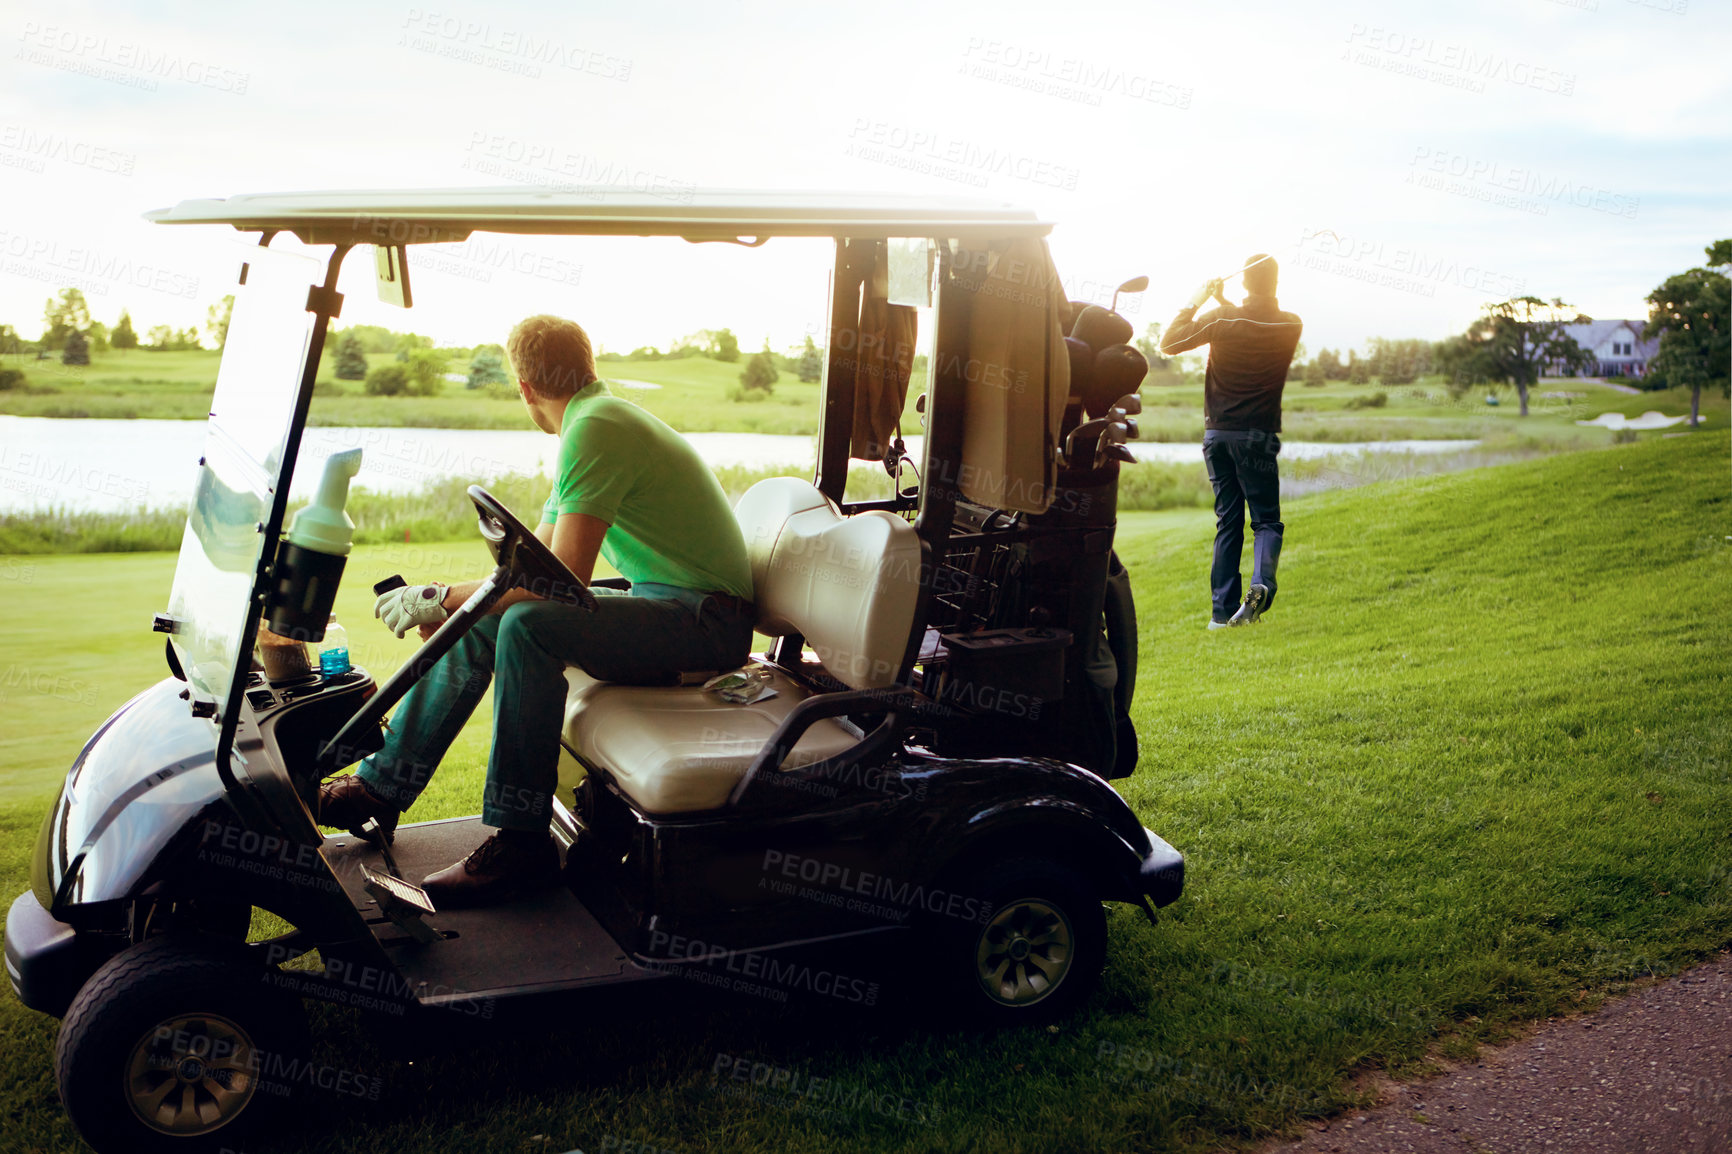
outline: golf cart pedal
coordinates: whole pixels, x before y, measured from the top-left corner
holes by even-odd
[[[361,869],[365,889],[377,902],[382,913],[395,925],[416,941],[430,943],[442,940],[442,935],[422,919],[436,911],[431,899],[420,886],[389,874],[379,874],[363,863]]]
[[[391,845],[394,840],[395,821],[389,826],[382,825],[377,818],[371,818],[358,829],[351,832],[378,850],[384,861],[389,875],[400,878],[401,873],[391,849]]]

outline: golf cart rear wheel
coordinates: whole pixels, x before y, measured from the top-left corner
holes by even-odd
[[[236,1143],[287,1102],[307,1061],[308,1038],[298,999],[268,982],[273,971],[250,961],[240,950],[196,934],[153,938],[122,951],[96,972],[73,1001],[56,1040],[56,1072],[63,1104],[80,1135],[97,1151],[212,1151]]]
[[[1070,867],[1043,859],[1015,859],[997,868],[973,872],[957,883],[954,893],[977,900],[975,920],[946,917],[937,920],[929,931],[939,952],[940,995],[972,1021],[989,1026],[1044,1024],[1068,1014],[1087,997],[1098,980],[1104,964],[1106,933],[1104,910],[1084,877]]]

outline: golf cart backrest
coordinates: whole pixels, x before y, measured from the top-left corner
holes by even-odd
[[[802,635],[831,675],[854,689],[880,689],[893,684],[901,667],[920,592],[920,543],[909,522],[879,509],[846,517],[810,482],[789,476],[762,480],[742,496],[735,509],[752,566],[758,631],[771,636]]]

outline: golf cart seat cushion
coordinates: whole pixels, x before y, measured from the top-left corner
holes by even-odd
[[[704,811],[722,806],[754,757],[760,752],[783,719],[808,693],[782,673],[769,670],[776,696],[748,705],[733,705],[698,687],[635,687],[599,682],[572,667],[563,739],[587,763],[607,769],[623,792],[648,814],[665,814]],[[857,739],[846,727],[828,718],[812,724],[783,763],[783,771],[840,754],[854,745]]]
[[[913,622],[919,590],[920,542],[909,523],[882,510],[846,517],[807,480],[783,477],[763,480],[742,496],[735,509],[753,573],[757,631],[771,636],[799,632],[835,679],[857,690],[893,685]],[[779,671],[770,670],[775,696],[747,705],[730,704],[700,687],[635,687],[600,683],[571,668],[564,741],[582,760],[611,774],[621,789],[646,812],[660,815],[719,808],[789,712],[812,692]],[[835,720],[819,720],[806,731],[782,765],[784,770],[840,755],[856,743],[854,731]]]
[[[773,636],[799,632],[833,677],[855,689],[885,688],[895,682],[907,644],[919,597],[920,542],[909,522],[878,509],[846,517],[810,483],[799,478],[781,477],[762,480],[742,496],[735,509],[753,572],[757,631]]]

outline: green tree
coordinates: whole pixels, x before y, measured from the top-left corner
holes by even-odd
[[[174,342],[174,347],[178,350],[195,350],[201,348],[199,333],[196,326],[189,326],[177,333]]]
[[[729,393],[731,398],[737,401],[752,401],[766,399],[773,390],[773,385],[779,376],[767,343],[764,349],[750,358],[740,375],[741,387]]]
[[[133,326],[129,313],[123,310],[109,338],[111,346],[118,350],[123,350],[136,348],[138,344],[138,338]]]
[[[1690,387],[1692,395],[1690,425],[1695,428],[1700,422],[1700,396],[1703,386],[1718,384],[1723,391],[1732,393],[1732,281],[1716,268],[1732,270],[1732,239],[1713,242],[1705,249],[1710,267],[1698,267],[1670,277],[1648,295],[1649,319],[1643,335],[1647,340],[1659,336],[1660,348],[1649,367],[1650,378],[1658,377],[1663,385]]]
[[[511,384],[511,379],[505,369],[504,350],[496,345],[484,345],[478,347],[472,355],[469,368],[468,387],[472,389]]]
[[[1134,345],[1143,355],[1152,372],[1161,372],[1167,370],[1169,358],[1162,356],[1159,350],[1159,340],[1163,326],[1158,323],[1150,323],[1146,327],[1144,335],[1135,340]]]
[[[1369,384],[1372,375],[1370,361],[1359,356],[1356,350],[1350,350],[1347,368],[1347,378],[1350,384]]]
[[[433,338],[411,333],[395,334],[396,339],[396,361],[403,363],[409,363],[413,352],[419,349],[431,349],[433,345]]]
[[[400,395],[407,391],[409,386],[409,374],[407,366],[402,363],[389,363],[372,369],[366,374],[364,389],[369,395],[388,396]]]
[[[74,330],[65,338],[61,359],[62,363],[68,365],[86,365],[90,364],[89,349],[89,342],[83,333]]]
[[[1287,380],[1291,381],[1304,379],[1307,369],[1307,363],[1308,355],[1304,344],[1301,340],[1296,346],[1288,367]],[[1143,350],[1147,356],[1147,351],[1143,349],[1143,343],[1140,339],[1137,343],[1139,350]],[[1159,326],[1150,325],[1151,330]]]
[[[1432,369],[1431,343],[1420,339],[1400,339],[1372,338],[1369,342],[1368,358],[1371,375],[1386,385],[1410,384]]]
[[[337,379],[346,380],[365,380],[368,370],[368,365],[362,341],[352,329],[343,333],[338,343],[334,374]]]
[[[739,350],[737,338],[729,329],[724,328],[714,333],[709,352],[714,359],[728,364],[739,360]]]
[[[219,350],[226,347],[226,340],[235,301],[233,294],[224,296],[219,303],[208,306],[205,330]]]
[[[1317,363],[1320,367],[1326,380],[1344,380],[1347,376],[1347,367],[1335,351],[1328,349],[1322,349],[1317,356]]]
[[[168,351],[174,346],[176,335],[173,329],[166,325],[152,326],[147,335],[147,346],[150,351]]]
[[[1593,364],[1592,352],[1582,349],[1566,330],[1566,326],[1590,321],[1557,297],[1550,302],[1528,295],[1483,305],[1483,313],[1462,336],[1464,342],[1450,353],[1459,371],[1482,380],[1514,384],[1520,401],[1520,416],[1529,414],[1529,390],[1545,368],[1569,371],[1585,368]]]
[[[804,345],[797,363],[797,377],[801,382],[812,383],[821,381],[824,365],[822,354],[809,334],[805,337]]]
[[[90,327],[90,316],[87,303],[81,291],[73,286],[61,290],[58,296],[48,298],[45,304],[43,348],[49,350],[58,350],[63,347],[68,336],[73,332],[84,332]]]
[[[328,337],[336,337],[354,335],[361,343],[364,352],[372,354],[397,352],[402,345],[403,336],[381,326],[356,324],[340,330],[332,330]]]
[[[414,348],[409,351],[407,364],[408,390],[414,396],[433,396],[439,392],[443,384],[443,377],[449,366],[449,355],[445,350],[430,348]]]
[[[0,325],[0,354],[17,354],[23,352],[23,343],[12,325]]]
[[[109,351],[111,343],[108,329],[102,322],[93,320],[89,326],[88,335],[91,352],[104,353]]]

